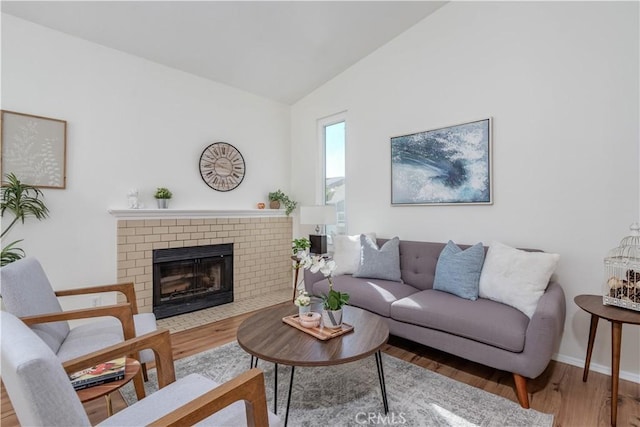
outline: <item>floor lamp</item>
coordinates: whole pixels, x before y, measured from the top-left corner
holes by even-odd
[[[327,246],[326,225],[332,225],[336,224],[336,210],[335,205],[317,205],[315,206],[304,206],[300,207],[300,224],[307,225],[316,225],[315,234],[310,234],[309,239],[311,243],[310,253],[321,255],[328,253]]]

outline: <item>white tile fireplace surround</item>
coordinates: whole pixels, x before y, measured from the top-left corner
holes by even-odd
[[[117,218],[117,276],[119,282],[134,281],[139,312],[152,312],[153,302],[153,269],[152,254],[155,249],[177,248],[221,244],[233,244],[234,301],[238,302],[273,293],[280,293],[292,287],[291,258],[292,220],[280,210],[237,210],[231,211],[209,210],[141,209],[112,209],[108,211]]]

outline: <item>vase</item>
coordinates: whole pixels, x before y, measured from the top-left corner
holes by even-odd
[[[342,327],[342,313],[343,315],[342,308],[338,310],[323,310],[322,315],[323,326],[327,328],[334,329]]]
[[[302,317],[303,315],[304,314],[310,312],[311,308],[311,306],[309,305],[305,306],[299,306],[299,316]]]
[[[300,325],[306,328],[311,328],[318,327],[320,323],[321,317],[322,316],[318,313],[314,312],[308,312],[299,318]]]
[[[168,199],[157,199],[157,204],[159,209],[167,209],[168,207]]]
[[[280,201],[278,200],[273,200],[275,201],[270,201],[270,208],[273,209],[280,209]]]

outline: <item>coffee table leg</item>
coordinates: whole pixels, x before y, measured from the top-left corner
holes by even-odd
[[[285,422],[284,426],[286,427],[288,422],[289,409],[290,405],[292,390],[294,375],[295,370],[295,366],[291,366],[291,372],[290,383],[288,393],[287,405],[286,409]]]
[[[257,367],[259,358],[255,357],[252,354],[251,356],[250,367],[251,369],[255,367],[256,369]],[[254,362],[255,359],[255,364]]]
[[[277,391],[278,365],[279,364],[275,363],[274,374],[274,414],[278,415],[277,414]]]
[[[386,387],[384,377],[384,373],[383,369],[381,352],[377,351],[375,354],[376,363],[382,396],[384,409],[386,415],[388,412],[388,402],[387,398]]]

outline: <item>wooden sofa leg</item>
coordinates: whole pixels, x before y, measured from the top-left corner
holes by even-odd
[[[527,388],[526,383],[527,385],[527,379],[519,374],[513,373],[513,376],[516,388],[516,392],[519,403],[523,408],[528,409],[530,408],[529,403]]]

